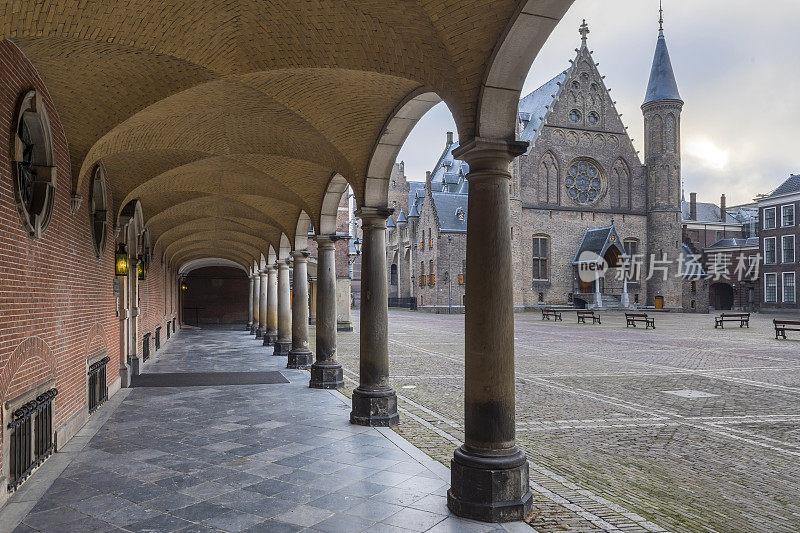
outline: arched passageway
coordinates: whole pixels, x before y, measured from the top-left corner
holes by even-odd
[[[734,290],[731,284],[719,282],[711,284],[710,289],[710,305],[717,310],[732,310],[734,303]]]
[[[209,266],[193,270],[186,275],[184,283],[185,288],[182,292],[182,305],[184,322],[192,325],[211,324],[242,324],[248,321],[248,297],[249,287],[247,274],[240,268],[221,266]]]

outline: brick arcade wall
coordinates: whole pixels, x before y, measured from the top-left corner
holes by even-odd
[[[86,178],[76,193],[84,198],[76,212],[71,212],[72,175],[68,146],[57,108],[33,65],[11,41],[0,41],[0,129],[4,136],[0,153],[0,405],[4,405],[40,386],[52,382],[59,391],[54,404],[54,424],[60,448],[88,419],[87,395],[87,360],[102,355],[110,357],[106,381],[110,387],[119,379],[120,327],[114,293],[114,216],[108,216],[107,244],[101,256],[97,257],[93,244],[88,201],[90,180]],[[22,224],[16,207],[9,139],[19,96],[34,87],[46,109],[52,134],[56,184],[52,216],[48,226],[40,238],[31,238]],[[143,284],[142,327],[146,328],[157,319],[160,323],[164,316],[164,301],[171,303],[164,295],[165,273],[159,259],[154,259],[149,279]],[[111,183],[106,183],[109,215],[118,212],[111,196]],[[8,420],[0,420],[0,447]],[[0,482],[8,474],[8,466],[0,463]],[[7,496],[4,483],[0,490],[0,506]]]
[[[36,88],[47,110],[52,133],[57,179],[53,212],[49,225],[40,239],[31,238],[22,226],[16,206],[8,140],[4,140],[0,156],[0,403],[12,400],[34,387],[53,379],[59,392],[55,400],[54,424],[57,429],[76,418],[87,417],[86,359],[104,352],[114,361],[119,359],[119,323],[115,315],[115,299],[113,293],[113,243],[108,244],[102,257],[96,257],[92,243],[88,202],[84,201],[74,215],[70,212],[72,180],[66,139],[54,104],[33,66],[10,41],[1,41],[0,47],[0,130],[6,135],[11,131],[18,98],[28,89]],[[89,180],[85,180],[82,188],[77,193],[88,199]],[[117,377],[116,367],[107,372],[109,384]],[[7,465],[1,465],[0,478],[7,473]],[[114,232],[109,221],[108,234]]]
[[[243,270],[230,267],[206,267],[192,271],[187,278],[187,287],[183,299],[184,309],[195,307],[205,308],[199,311],[197,315],[200,323],[226,324],[246,324],[248,319],[249,279]],[[185,321],[191,324],[195,323],[195,310],[189,310],[184,312]]]
[[[150,333],[150,349],[152,355],[154,347],[156,327],[162,326],[161,337],[162,346],[166,339],[166,321],[178,316],[177,301],[177,274],[162,263],[163,254],[160,245],[153,249],[153,258],[150,262],[145,280],[139,280],[139,295],[140,303],[138,353],[141,354],[144,334]]]

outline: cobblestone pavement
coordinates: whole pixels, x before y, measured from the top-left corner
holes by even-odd
[[[387,533],[475,531],[531,531],[525,523],[485,524],[456,518],[446,509],[445,497],[450,472],[389,430],[350,425],[348,401],[339,392],[308,389],[309,372],[285,369],[286,358],[271,356],[272,351],[244,331],[184,330],[145,367],[148,373],[253,371],[280,371],[291,383],[221,386],[148,387],[121,390],[90,419],[94,434],[79,433],[20,488],[0,514],[0,532],[13,530],[20,533],[35,531],[80,533],[118,531],[141,532],[310,532],[349,533],[367,530]]]
[[[800,335],[789,341],[775,341],[771,321],[774,315],[754,315],[749,329],[729,326],[715,331],[711,315],[656,313],[656,330],[626,328],[621,313],[603,312],[603,325],[577,325],[572,313],[565,313],[563,322],[542,321],[540,315],[531,313],[516,315],[517,399],[518,442],[531,460],[531,483],[537,497],[529,521],[539,531],[727,531],[800,531]],[[455,446],[463,439],[463,316],[390,311],[391,382],[398,392],[401,424],[397,431],[437,460],[448,464]],[[339,333],[339,356],[351,385],[358,380],[358,316],[356,312],[353,333]]]

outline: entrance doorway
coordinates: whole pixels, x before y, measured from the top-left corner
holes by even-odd
[[[733,288],[730,284],[724,283],[715,283],[711,285],[710,292],[710,304],[717,310],[730,310],[733,308],[734,298],[734,293]]]

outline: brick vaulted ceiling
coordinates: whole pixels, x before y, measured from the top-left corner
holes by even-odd
[[[517,39],[518,54],[529,54],[527,65],[573,0],[252,0],[154,1],[60,0],[36,1],[7,0],[0,3],[0,38],[12,40],[34,64],[51,93],[68,139],[75,191],[99,161],[104,165],[117,209],[138,198],[153,239],[163,244],[169,257],[179,262],[220,253],[220,243],[226,243],[227,257],[247,266],[271,245],[277,250],[281,233],[293,240],[301,211],[319,223],[325,189],[334,174],[345,176],[362,202],[370,159],[395,112],[415,93],[434,93],[450,106],[462,141],[475,137],[483,86],[491,85],[490,69],[509,34]],[[536,21],[522,28],[532,35],[515,35],[514,23],[525,16]]]

